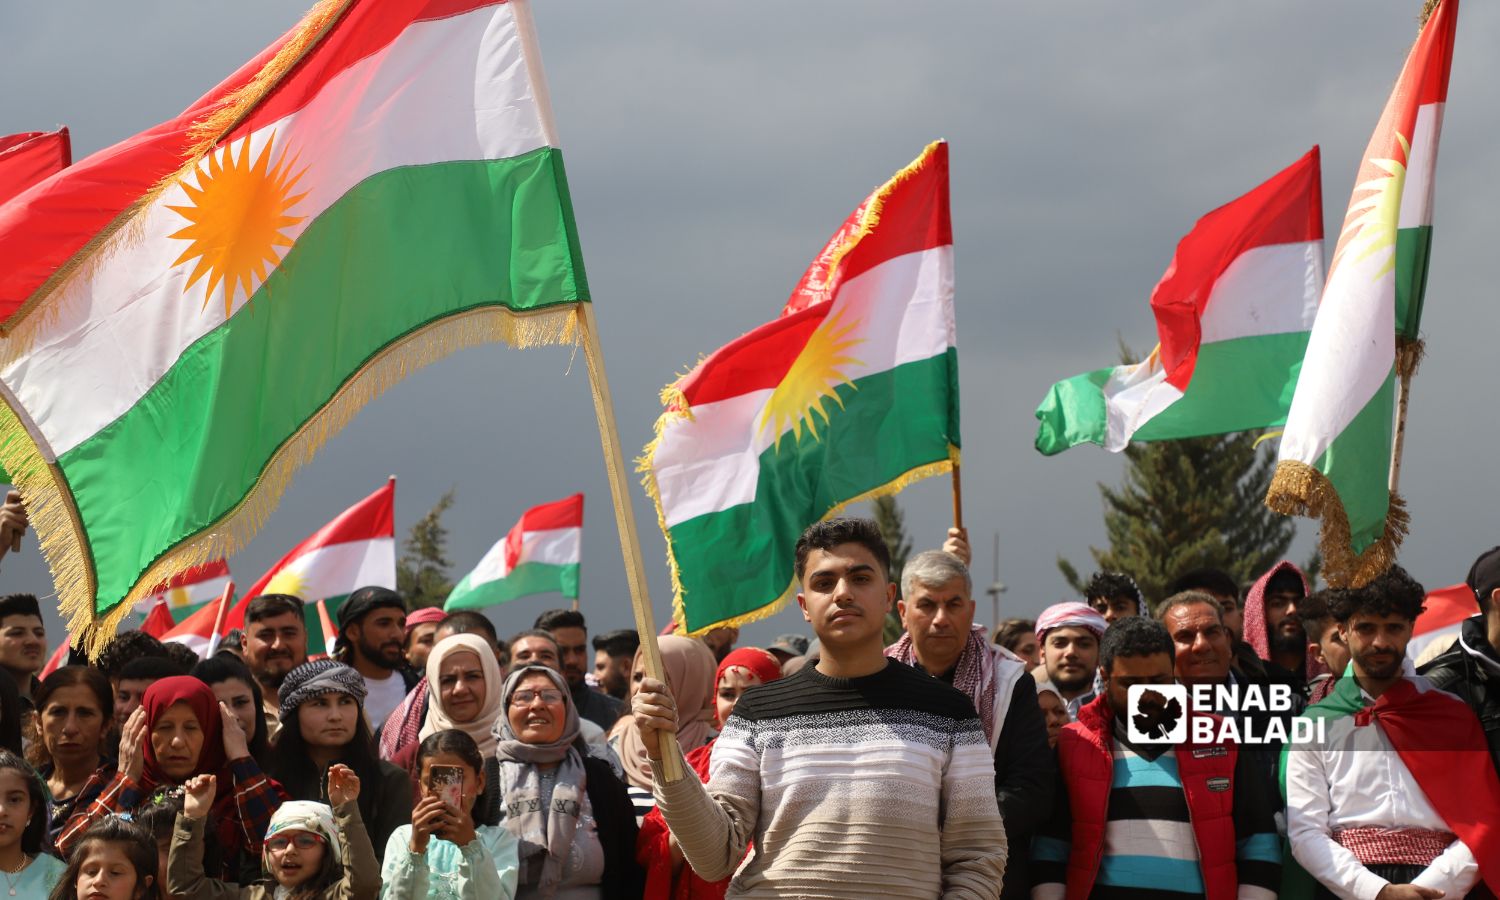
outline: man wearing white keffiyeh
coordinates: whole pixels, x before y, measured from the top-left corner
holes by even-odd
[[[1009,856],[1002,899],[1026,896],[1024,871],[1032,829],[1051,804],[1054,762],[1047,744],[1046,726],[1036,696],[1035,683],[1021,659],[1004,648],[988,643],[984,627],[973,623],[975,611],[970,573],[960,558],[946,551],[925,551],[910,559],[902,571],[902,599],[896,604],[906,633],[885,651],[886,655],[945,681],[972,698],[994,755],[997,793],[1009,846],[1017,849]]]
[[[638,896],[645,878],[634,858],[637,829],[629,795],[607,762],[590,755],[590,747],[580,736],[579,716],[561,674],[542,666],[524,666],[511,673],[502,690],[503,710],[494,727],[499,790],[506,828],[518,838],[521,869],[518,898],[534,897],[573,900]]]

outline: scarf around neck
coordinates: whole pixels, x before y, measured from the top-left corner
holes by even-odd
[[[993,737],[997,724],[994,719],[997,684],[995,659],[987,644],[985,627],[975,624],[971,629],[957,662],[953,680],[954,687],[971,698],[981,721],[986,737]],[[885,651],[887,656],[910,666],[919,667],[912,638],[909,631]],[[937,677],[944,673],[929,673]]]
[[[586,784],[578,713],[562,675],[546,667],[533,665],[512,671],[501,692],[501,713],[494,724],[495,754],[499,763],[501,795],[505,814],[503,825],[519,840],[520,883],[530,883],[533,867],[540,863],[539,895],[552,898],[562,881],[564,865],[572,848],[581,810],[586,800]],[[523,679],[538,674],[545,675],[562,694],[567,716],[559,739],[547,744],[529,744],[519,739],[509,721],[510,699]],[[557,763],[550,803],[544,795],[539,765]]]
[[[506,718],[507,708],[501,673],[493,651],[484,639],[474,634],[455,634],[443,639],[431,651],[426,664],[426,682],[428,686],[428,705],[426,717],[417,737],[422,740],[441,730],[460,730],[474,739],[483,757],[494,754],[497,739],[495,729],[498,721]],[[440,671],[443,664],[450,656],[462,652],[473,653],[479,661],[485,681],[485,694],[478,713],[470,722],[458,723],[449,716],[442,703]]]

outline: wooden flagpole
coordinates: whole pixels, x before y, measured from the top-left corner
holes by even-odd
[[[963,520],[961,474],[961,467],[959,462],[956,458],[952,465],[951,474],[953,521],[953,527],[960,530],[964,529]]]
[[[211,658],[216,652],[222,640],[221,632],[227,616],[228,606],[234,590],[233,580],[229,580],[226,585],[221,595],[218,608],[216,612],[213,629],[204,659]]]
[[[1397,416],[1388,481],[1389,491],[1394,495],[1398,492],[1408,413],[1411,382],[1425,352],[1425,343],[1421,340],[1408,340],[1398,337],[1395,366],[1398,379],[1396,387]]]
[[[647,674],[665,683],[667,677],[660,657],[657,634],[636,523],[631,506],[624,460],[614,416],[612,399],[606,376],[591,302],[580,302],[578,306],[578,320],[613,504],[635,619]],[[674,734],[662,733],[662,781],[669,783],[680,780],[684,773]]]

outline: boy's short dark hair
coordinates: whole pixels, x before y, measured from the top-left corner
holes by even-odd
[[[1314,592],[1296,602],[1296,612],[1302,623],[1307,639],[1310,643],[1318,643],[1333,620],[1329,605],[1329,597],[1337,592],[1334,588]]]
[[[115,677],[118,680],[152,680],[188,674],[189,669],[183,667],[178,660],[172,658],[148,656],[132,660],[123,665]]]
[[[795,577],[800,581],[804,575],[807,559],[812,550],[828,551],[839,545],[851,543],[857,544],[868,550],[880,564],[884,576],[889,582],[891,565],[890,551],[876,522],[872,519],[849,517],[840,517],[817,522],[805,529],[795,545]]]
[[[587,630],[586,621],[581,612],[569,609],[555,609],[546,611],[539,615],[534,623],[534,628],[550,632],[558,628],[578,628]]]
[[[1086,601],[1091,601],[1097,598],[1109,600],[1119,597],[1128,597],[1140,606],[1143,601],[1142,595],[1134,580],[1126,573],[1101,571],[1093,574],[1085,586],[1083,594]]]
[[[446,615],[438,624],[438,630],[446,630],[452,634],[482,634],[487,636],[492,643],[498,644],[498,634],[492,621],[482,613],[472,610],[461,610]]]
[[[1415,581],[1400,565],[1395,565],[1362,588],[1352,588],[1334,592],[1328,601],[1331,613],[1336,621],[1346,624],[1353,616],[1361,614],[1379,616],[1396,615],[1414,622],[1423,609],[1426,592],[1422,585]]]
[[[0,621],[9,616],[22,615],[36,616],[40,620],[41,614],[38,598],[34,595],[27,593],[17,593],[0,596]]]
[[[1202,567],[1183,573],[1168,586],[1167,594],[1176,594],[1192,590],[1204,591],[1219,597],[1231,597],[1240,603],[1240,594],[1238,585],[1228,573],[1221,569],[1210,567]]]
[[[105,676],[113,681],[119,679],[121,671],[125,665],[135,660],[147,657],[162,659],[169,658],[166,648],[156,637],[139,630],[129,630],[117,633],[98,656],[95,665]]]
[[[180,667],[184,673],[190,672],[194,666],[199,663],[200,658],[196,651],[181,642],[169,641],[164,644],[169,659]]]
[[[1175,645],[1165,626],[1153,619],[1139,616],[1132,616],[1118,619],[1107,628],[1100,642],[1099,655],[1099,665],[1106,674],[1112,673],[1113,660],[1118,657],[1140,657],[1163,653],[1175,664]]]
[[[640,639],[637,631],[633,629],[622,629],[597,635],[592,638],[592,646],[597,651],[603,651],[610,657],[634,656],[640,646]]]
[[[304,614],[304,602],[301,598],[287,594],[262,594],[251,599],[246,607],[245,620],[247,626],[252,623],[290,613],[302,618]]]

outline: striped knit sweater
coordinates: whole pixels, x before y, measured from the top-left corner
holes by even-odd
[[[1008,849],[995,797],[993,759],[972,703],[960,692],[901,663],[891,662],[878,674],[850,679],[829,678],[810,666],[792,677],[752,689],[742,698],[714,746],[707,786],[691,776],[656,788],[657,803],[694,871],[713,882],[735,874],[727,897],[867,898],[875,895],[915,898],[998,898]],[[752,840],[756,852],[738,873],[734,873]]]

